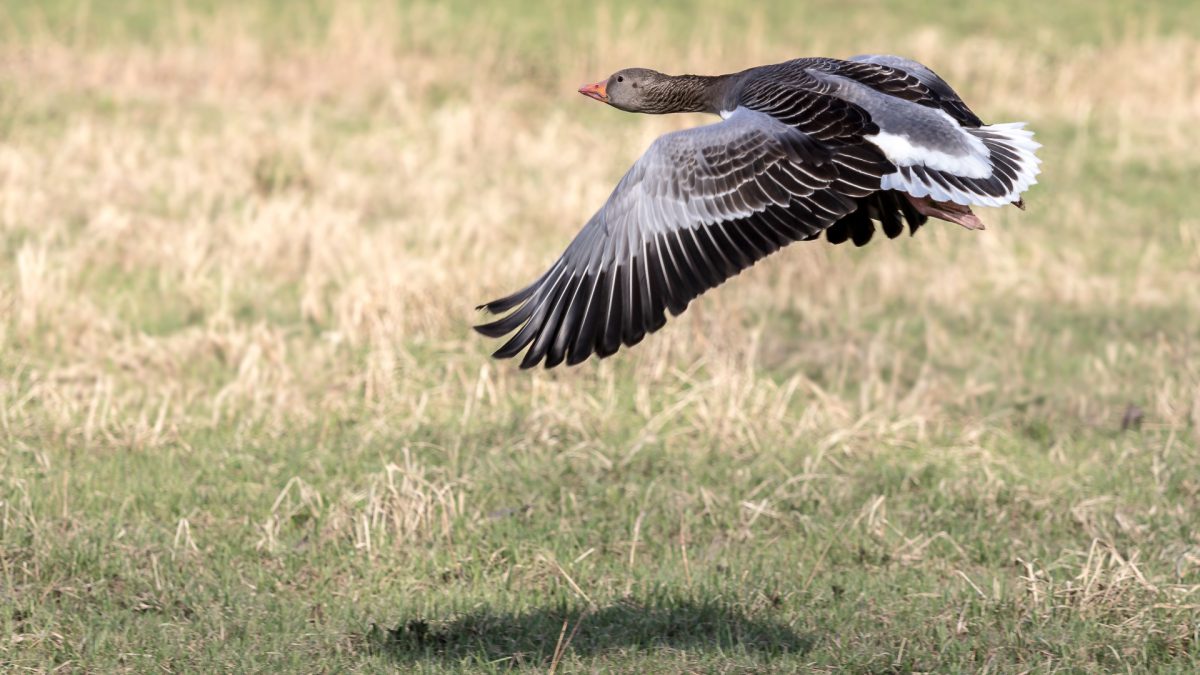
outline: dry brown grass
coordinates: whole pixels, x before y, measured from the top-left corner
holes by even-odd
[[[44,133],[13,134],[2,150],[4,227],[14,247],[16,274],[7,276],[2,298],[15,320],[5,323],[5,349],[38,342],[57,354],[41,381],[54,384],[58,420],[75,427],[101,395],[123,409],[114,422],[178,385],[177,402],[204,403],[218,425],[230,405],[245,417],[314,418],[342,392],[411,407],[429,392],[404,386],[397,373],[417,366],[412,344],[438,345],[463,382],[474,383],[483,347],[464,328],[477,318],[470,307],[535,275],[601,200],[617,176],[651,137],[695,119],[631,118],[603,138],[586,126],[600,118],[569,97],[570,84],[599,68],[631,62],[682,64],[702,73],[787,57],[791,52],[750,36],[748,56],[670,45],[642,32],[556,64],[561,87],[519,81],[482,28],[427,55],[403,39],[408,24],[450,21],[429,8],[375,12],[353,4],[335,11],[326,39],[277,54],[260,45],[246,13],[231,9],[192,27],[203,35],[191,45],[80,48],[46,39],[5,47],[3,79],[28,110],[49,110],[75,98],[97,99],[111,114],[86,106]],[[1061,245],[1100,229],[1132,226],[1137,208],[1070,185],[1086,182],[1089,158],[1103,152],[1107,170],[1117,176],[1128,163],[1187,167],[1200,100],[1195,81],[1200,75],[1200,43],[1185,38],[1129,37],[1105,48],[1106,69],[1095,68],[1099,50],[1082,50],[1056,62],[999,42],[957,43],[927,28],[895,48],[938,67],[993,119],[1028,118],[1037,126],[1076,128],[1068,148],[1050,148],[1049,178],[1060,190],[1032,195],[1033,214],[989,213],[995,232],[976,237],[938,227],[910,245],[875,247],[867,260],[822,246],[798,246],[697,303],[696,311],[627,359],[654,363],[728,359],[734,372],[752,362],[750,331],[773,332],[737,319],[765,307],[796,309],[806,327],[904,302],[967,315],[979,288],[1021,303],[1174,307],[1200,304],[1195,265],[1162,265],[1162,247],[1148,247],[1136,271],[1098,270],[1086,249]],[[103,274],[139,278],[164,307],[123,308],[92,281]],[[235,304],[249,295],[270,298],[270,309],[319,328],[319,339],[295,335],[262,317],[234,318]],[[218,390],[178,376],[183,364],[213,360],[236,364],[237,376]],[[182,330],[147,336],[138,310],[199,317]],[[1176,232],[1198,254],[1194,220],[1154,226]],[[178,426],[189,405],[168,405],[159,427]],[[339,119],[362,128],[338,136],[327,127]],[[481,42],[478,59],[456,51],[468,40]],[[112,371],[117,363],[137,373],[128,379]],[[439,85],[455,92],[439,104]],[[1114,87],[1111,70],[1126,74]]]

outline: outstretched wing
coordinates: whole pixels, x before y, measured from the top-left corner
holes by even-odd
[[[881,177],[895,169],[873,145],[845,140],[832,146],[805,132],[803,128],[825,129],[840,121],[818,111],[806,116],[807,124],[794,125],[742,106],[719,123],[664,135],[656,140],[619,183],[610,197],[545,274],[522,290],[480,308],[509,315],[475,328],[491,338],[516,332],[494,355],[501,358],[513,357],[528,348],[520,366],[577,364],[595,353],[602,357],[615,353],[621,345],[632,346],[665,324],[664,309],[678,316],[694,298],[789,243],[810,237],[856,209],[856,200],[879,190]]]

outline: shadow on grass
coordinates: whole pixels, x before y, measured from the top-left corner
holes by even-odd
[[[367,641],[371,648],[403,663],[430,660],[518,665],[549,665],[561,640],[566,654],[586,657],[620,650],[631,651],[665,648],[693,652],[741,653],[763,657],[805,653],[814,645],[813,637],[799,635],[777,620],[747,617],[741,609],[714,601],[664,600],[646,604],[627,600],[591,611],[563,606],[536,608],[519,613],[502,613],[485,608],[443,620],[424,618],[402,619],[393,629],[373,625]]]

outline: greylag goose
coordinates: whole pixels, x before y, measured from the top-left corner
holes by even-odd
[[[655,140],[548,271],[524,289],[478,308],[505,316],[475,329],[495,339],[516,331],[493,355],[505,359],[526,351],[520,366],[578,364],[594,354],[605,358],[664,326],[664,310],[680,315],[691,300],[789,243],[825,236],[834,245],[849,240],[860,246],[872,239],[876,220],[890,239],[900,235],[906,223],[913,234],[930,216],[977,230],[984,226],[970,206],[1024,206],[1021,197],[1039,174],[1038,145],[1022,123],[985,125],[944,80],[921,63],[891,55],[862,55],[850,59],[804,58],[721,76],[667,75],[644,68],[621,69],[606,80],[581,87],[580,93],[623,111],[649,113],[704,112],[721,116],[719,123],[668,133]]]

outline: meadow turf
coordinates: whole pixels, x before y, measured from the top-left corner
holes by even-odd
[[[0,2],[0,667],[33,671],[491,671],[624,672],[1195,671],[1200,665],[1200,95],[1200,6],[1193,2],[937,3],[862,1],[667,3],[652,10],[633,3],[143,2]],[[983,233],[934,222],[914,236],[864,246],[797,243],[707,294],[637,348],[574,368],[526,372],[487,356],[498,345],[471,332],[476,304],[513,291],[542,272],[655,135],[706,121],[702,116],[629,116],[577,96],[574,87],[629,65],[714,74],[806,54],[905,53],[938,69],[988,122],[1027,120],[1045,145],[1043,181],[1027,195],[1028,211],[980,209]]]

